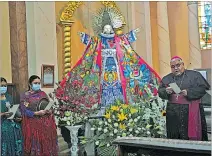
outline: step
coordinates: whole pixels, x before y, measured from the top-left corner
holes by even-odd
[[[66,143],[61,135],[58,135],[58,143],[59,149],[59,153],[62,151],[69,149],[68,146],[68,144]]]
[[[60,155],[65,154],[70,154],[71,149],[66,149],[64,150],[59,152],[59,154],[62,154]]]

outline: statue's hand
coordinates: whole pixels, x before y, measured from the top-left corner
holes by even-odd
[[[80,37],[84,34],[82,32],[77,32],[77,33]]]
[[[134,30],[136,32],[134,33],[139,33],[140,32],[140,28],[138,28]]]

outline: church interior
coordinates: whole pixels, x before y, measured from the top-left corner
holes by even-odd
[[[54,77],[56,82],[60,81],[64,76],[76,63],[81,56],[85,46],[81,42],[77,32],[85,32],[93,35],[91,19],[93,14],[104,5],[108,5],[100,2],[73,2],[62,1],[58,2],[0,2],[1,18],[0,36],[1,42],[1,55],[0,60],[1,66],[1,75],[5,77],[9,82],[17,84],[18,90],[23,91],[27,86],[26,82],[29,76],[34,74],[41,75],[41,68],[42,64],[53,65],[55,70]],[[204,26],[205,15],[204,6],[212,4],[204,2],[191,4],[186,2],[115,2],[116,6],[120,11],[125,19],[126,23],[122,32],[126,33],[133,29],[141,28],[137,41],[133,43],[133,47],[138,54],[159,73],[161,77],[170,72],[169,63],[171,57],[177,55],[182,57],[188,69],[206,69],[211,68],[211,26],[206,34]],[[44,88],[45,91],[50,92],[51,88]],[[205,35],[208,38],[206,42]]]
[[[18,101],[18,94],[28,89],[28,78],[32,75],[44,76],[44,67],[51,67],[53,70],[53,84],[49,86],[41,86],[46,93],[50,93],[57,87],[56,83],[59,83],[74,66],[82,56],[85,49],[86,45],[81,42],[78,32],[84,32],[91,35],[97,35],[92,28],[92,17],[97,11],[103,7],[108,6],[118,10],[126,22],[121,33],[127,33],[139,27],[140,29],[136,42],[132,43],[134,50],[162,77],[170,73],[170,61],[173,56],[180,56],[183,60],[187,69],[202,71],[205,75],[206,80],[211,84],[211,34],[212,30],[211,15],[211,2],[206,2],[167,1],[152,1],[148,2],[140,1],[91,1],[36,1],[6,1],[0,3],[0,75],[8,80],[11,91]],[[68,147],[61,147],[64,151]]]

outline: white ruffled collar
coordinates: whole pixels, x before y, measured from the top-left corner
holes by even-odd
[[[101,33],[100,36],[108,38],[111,38],[115,36],[115,34],[107,34]]]

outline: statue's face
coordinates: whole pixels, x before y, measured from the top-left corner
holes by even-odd
[[[104,28],[103,33],[105,34],[109,34],[113,33],[112,26],[110,25],[105,25]]]
[[[111,74],[108,75],[108,80],[111,81],[113,81],[113,75]]]

